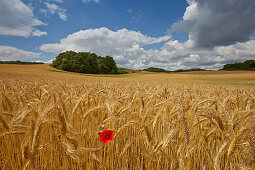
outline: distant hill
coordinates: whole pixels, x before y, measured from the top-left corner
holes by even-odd
[[[187,70],[183,69],[179,69],[174,71],[168,71],[171,72],[185,72],[198,71],[208,71],[208,70],[197,68],[193,68],[191,69],[185,69]]]
[[[40,64],[45,64],[41,62],[34,62],[20,61],[16,60],[18,61],[0,61],[0,64],[14,64],[25,65]]]
[[[164,69],[160,68],[149,67],[151,68],[143,69],[143,71],[154,72],[168,72]]]
[[[164,72],[168,73],[175,72],[183,72],[198,71],[207,71],[205,69],[195,68],[189,69],[183,70],[185,69],[180,69],[172,71],[164,70],[166,69],[159,68],[149,67],[151,68],[143,69],[143,71],[154,72]]]
[[[124,68],[118,68],[118,72],[123,72],[124,74],[129,73],[136,73],[141,72],[141,70],[137,70]]]
[[[240,63],[228,64],[224,65],[223,69],[220,70],[232,71],[249,70],[255,70],[255,60],[247,60],[242,63]]]
[[[228,64],[224,65],[223,69],[219,69],[221,70],[232,71],[251,70],[255,70],[255,60],[247,60],[242,63],[240,63]],[[204,69],[199,68],[185,69],[180,69],[172,71],[164,70],[166,69],[159,68],[149,67],[151,68],[143,69],[143,71],[154,72],[164,72],[168,73],[179,72],[183,72],[200,71],[209,71]]]

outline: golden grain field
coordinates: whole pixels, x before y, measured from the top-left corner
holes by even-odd
[[[0,65],[0,169],[119,169],[205,169],[255,169],[255,81],[254,72],[226,73],[208,73],[164,74],[140,73],[118,76],[98,76],[59,72],[46,65],[35,66]],[[115,137],[108,145],[99,141],[99,133],[109,128],[114,131]]]

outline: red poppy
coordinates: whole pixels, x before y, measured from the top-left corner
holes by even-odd
[[[99,138],[100,142],[102,142],[106,144],[108,144],[113,140],[114,136],[114,132],[111,130],[105,130],[100,134]]]

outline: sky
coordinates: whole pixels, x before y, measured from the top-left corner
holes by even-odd
[[[119,67],[134,69],[142,69],[150,67],[158,67],[170,70],[195,68],[212,69],[214,70],[223,68],[223,64],[241,62],[250,59],[255,60],[255,0],[249,0],[131,0],[0,0],[0,60],[5,61],[11,60],[32,61],[38,61],[49,63],[53,61],[59,53],[71,50],[78,52],[90,52],[102,56],[112,56]]]

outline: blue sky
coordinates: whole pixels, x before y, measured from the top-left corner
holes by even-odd
[[[193,68],[197,67],[211,69],[216,69],[221,68],[224,64],[242,61],[249,59],[255,59],[255,54],[252,49],[255,47],[254,35],[255,31],[255,14],[252,12],[255,8],[255,4],[253,0],[249,0],[241,2],[238,0],[217,0],[213,1],[207,0],[107,0],[21,0],[1,0],[0,5],[0,60],[15,60],[38,61],[50,62],[61,52],[69,50],[93,52],[103,56],[108,55],[113,56],[118,66],[137,69],[152,67],[159,67],[171,70],[183,68]]]

